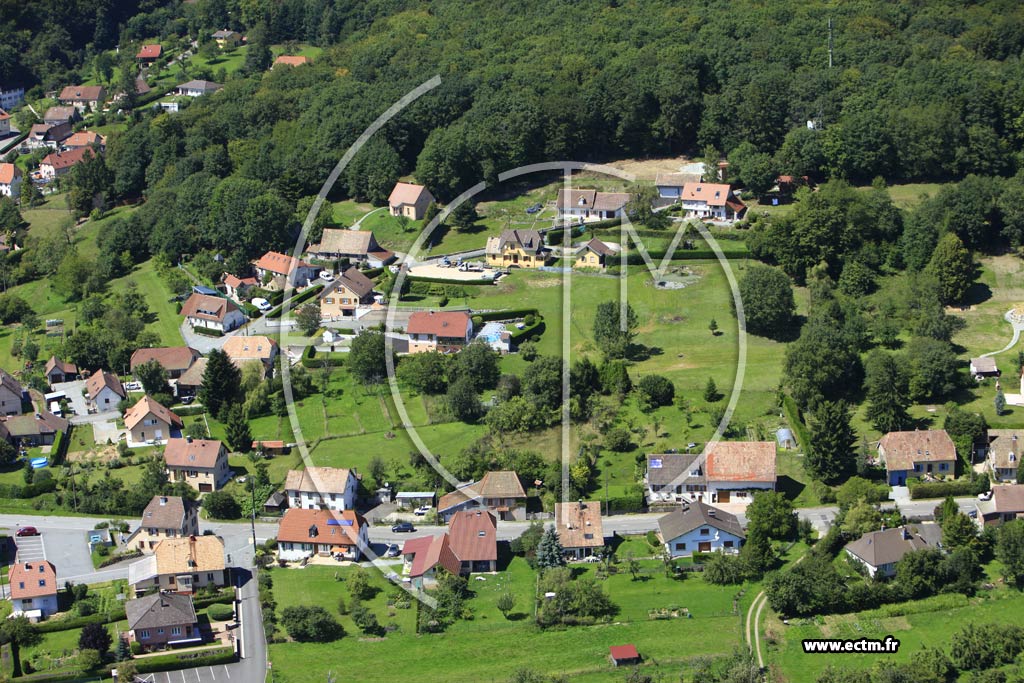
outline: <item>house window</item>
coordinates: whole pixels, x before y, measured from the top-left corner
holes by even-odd
[[[675,546],[676,550],[686,550],[686,543],[676,543]]]
[[[916,463],[914,465],[914,470],[915,472],[919,472],[921,471],[921,467],[920,464]]]
[[[702,528],[701,527],[700,534],[701,536],[705,536],[710,535],[710,529],[706,527]]]
[[[166,631],[162,628],[160,628],[157,630],[157,634],[159,635],[163,635],[165,632]]]
[[[947,471],[948,469],[948,463],[940,463],[939,468],[940,471]]]
[[[171,635],[172,635],[176,636],[181,635],[181,628],[176,626],[171,628]]]
[[[38,583],[39,587],[45,587],[46,585],[46,580],[44,579],[39,579]]]
[[[207,577],[206,577],[208,581],[213,581],[214,579],[214,574],[212,573],[207,573]]]
[[[143,630],[139,632],[139,638],[142,639],[149,639],[150,637],[150,632],[147,630]]]
[[[733,541],[724,541],[723,546],[726,548],[731,548],[735,545]]]

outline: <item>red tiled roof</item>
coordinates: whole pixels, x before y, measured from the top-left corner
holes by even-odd
[[[730,442],[720,441],[714,445],[708,453],[706,467],[706,477],[708,481],[776,482],[776,451],[774,442]]]
[[[624,660],[639,659],[639,653],[634,645],[623,645],[621,646],[610,646],[610,653],[612,658],[616,660]]]
[[[59,359],[55,356],[51,356],[46,365],[44,370],[44,374],[49,375],[52,370],[57,369],[63,374],[78,375],[78,369],[75,364],[63,361]]]
[[[359,544],[359,530],[366,525],[366,519],[352,510],[337,511],[329,510],[311,510],[296,508],[288,508],[280,522],[277,537],[279,542],[308,543],[347,546],[355,546]],[[315,527],[315,535],[310,535]]]
[[[169,438],[166,444],[164,455],[165,462],[170,467],[193,467],[211,469],[215,467],[222,448],[221,442],[217,440],[179,438]]]
[[[133,372],[136,367],[151,360],[155,360],[167,371],[187,370],[200,356],[200,352],[187,346],[177,347],[140,348],[133,352],[130,361],[130,368]]]
[[[5,111],[1,108],[0,109],[0,120],[6,120],[10,118],[10,115]]]
[[[231,300],[217,296],[193,293],[182,306],[181,315],[188,317],[193,317],[206,320],[216,321],[222,323],[230,312],[239,310],[238,306]]]
[[[396,206],[404,204],[416,204],[425,191],[429,196],[429,192],[425,186],[411,183],[397,182],[394,187],[388,201],[390,206]]]
[[[406,331],[411,334],[427,334],[439,337],[464,337],[470,322],[470,317],[466,312],[458,311],[439,312],[431,311],[412,312],[406,327]]]
[[[14,180],[14,179],[22,176],[20,169],[15,164],[7,163],[0,163],[0,184],[11,184]]]
[[[145,416],[152,414],[169,425],[181,427],[183,424],[180,417],[147,395],[146,395],[133,406],[127,410],[124,416],[124,423],[129,430],[134,428]]]
[[[485,510],[463,510],[454,514],[449,524],[449,531],[451,547],[457,557],[462,561],[492,561],[497,560],[496,519],[493,514]]]
[[[710,206],[724,206],[729,198],[731,191],[730,185],[726,184],[695,182],[689,182],[684,185],[681,195],[681,200],[700,201],[704,201]]]
[[[293,270],[303,267],[312,267],[311,264],[295,258],[291,256],[272,251],[269,251],[254,263],[256,268],[283,275],[289,273]]]
[[[224,283],[228,286],[235,289],[236,289],[240,286],[255,286],[258,284],[256,279],[253,277],[240,278],[232,274],[225,275]]]
[[[19,562],[11,566],[9,571],[10,595],[11,599],[27,599],[57,594],[58,589],[55,566],[51,562],[45,561],[40,562],[32,561],[30,562]],[[44,581],[44,585],[40,585],[40,581]]]
[[[48,165],[53,167],[55,171],[60,169],[69,168],[79,163],[85,159],[87,155],[91,156],[93,153],[92,149],[88,147],[81,147],[63,152],[53,153],[49,154],[40,161],[40,165]]]
[[[442,534],[438,536],[427,536],[409,540],[403,545],[402,554],[414,556],[412,562],[409,573],[410,577],[419,577],[438,565],[445,567],[450,572],[455,575],[460,574],[461,562],[452,550],[449,534]]]
[[[162,52],[162,46],[159,44],[151,44],[147,45],[143,45],[135,57],[139,59],[155,59],[160,57]]]
[[[105,139],[97,133],[90,131],[79,131],[68,137],[64,145],[70,148],[85,147],[95,144],[104,145]]]

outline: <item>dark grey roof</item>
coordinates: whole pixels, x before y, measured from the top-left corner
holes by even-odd
[[[689,477],[690,466],[697,460],[700,454],[652,454],[647,457],[647,471],[648,483],[654,485],[683,484]],[[699,475],[693,479],[699,479]]]
[[[659,526],[663,540],[667,542],[702,526],[709,526],[745,539],[744,530],[735,516],[723,510],[707,505],[699,500],[693,503],[685,503],[680,507],[659,519]]]
[[[17,396],[22,396],[23,389],[20,383],[13,375],[2,369],[0,369],[0,384],[8,389]]]
[[[131,630],[148,629],[196,623],[196,615],[191,596],[169,593],[155,593],[138,599],[128,601],[125,606],[128,623]]]
[[[930,547],[923,534],[915,533],[915,529],[908,527],[899,527],[867,533],[846,545],[845,549],[868,564],[874,567],[897,562],[909,552]]]

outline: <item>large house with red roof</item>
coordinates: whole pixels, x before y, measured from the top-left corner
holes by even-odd
[[[227,450],[219,440],[197,439],[186,437],[168,439],[164,452],[164,458],[170,481],[187,483],[201,493],[206,493],[218,490],[230,480],[231,472],[229,467]]]
[[[136,55],[136,60],[141,63],[148,64],[154,62],[162,56],[162,46],[159,44],[148,44],[146,45],[142,45]]]
[[[141,365],[155,359],[167,372],[170,379],[178,378],[196,363],[195,362],[202,356],[198,351],[186,346],[179,347],[150,347],[140,348],[133,352],[130,361],[130,368],[133,373]]]
[[[318,268],[314,265],[288,255],[273,251],[269,251],[253,263],[258,280],[264,283],[266,289],[277,290],[285,288],[286,283],[293,287],[302,287],[308,285],[310,281],[316,279],[318,274]]]
[[[747,207],[733,193],[730,185],[718,183],[688,182],[681,188],[680,199],[686,217],[728,222],[739,220],[744,217]]]
[[[127,429],[127,438],[129,445],[140,445],[163,442],[171,438],[182,429],[183,423],[180,417],[150,397],[146,395],[124,413],[124,422]]]
[[[55,152],[47,155],[40,161],[39,170],[43,179],[52,179],[63,176],[70,172],[73,167],[83,161],[94,153],[90,147],[81,147],[62,152]]]
[[[774,490],[776,483],[776,451],[774,442],[732,442],[720,441],[709,448],[707,454],[689,453],[648,454],[645,479],[649,504],[697,501],[712,504],[738,503],[749,504],[756,492]]]
[[[417,353],[433,351],[454,352],[469,344],[472,338],[473,327],[470,315],[463,311],[423,311],[412,313],[406,326],[406,331],[409,338],[409,353]]]
[[[332,510],[289,508],[280,521],[277,537],[279,559],[287,561],[300,561],[313,556],[334,557],[350,560],[358,560],[369,545],[367,520],[353,510]]]
[[[403,570],[415,587],[422,588],[436,580],[437,570],[440,566],[455,575],[464,575],[474,572],[493,572],[497,570],[497,558],[496,517],[487,510],[476,509],[459,511],[451,519],[448,532],[437,536],[429,536],[412,539],[404,544],[402,551],[404,562]]]
[[[888,483],[892,486],[905,486],[908,478],[923,478],[939,476],[954,477],[957,454],[954,443],[945,430],[915,430],[890,432],[883,436],[878,445],[879,456],[885,461]]]

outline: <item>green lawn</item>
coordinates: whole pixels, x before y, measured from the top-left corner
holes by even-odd
[[[505,680],[515,669],[525,667],[548,673],[561,673],[594,681],[622,681],[622,673],[611,668],[606,655],[611,644],[635,643],[649,666],[672,676],[683,661],[693,656],[727,654],[741,643],[741,610],[732,606],[737,587],[711,587],[695,574],[680,582],[665,578],[660,562],[643,561],[644,580],[633,582],[627,572],[612,576],[603,584],[621,610],[612,624],[540,631],[531,623],[535,575],[522,558],[514,558],[506,570],[483,581],[470,580],[472,619],[455,623],[443,634],[415,636],[413,610],[390,609],[385,602],[394,589],[388,587],[368,603],[382,625],[395,624],[399,629],[382,639],[362,639],[348,616],[339,617],[348,634],[340,643],[319,645],[294,643],[272,644],[269,650],[277,681],[288,682],[321,678],[329,671],[345,676],[348,672],[366,682],[394,680],[395,672],[415,669],[417,681],[450,681],[454,665],[464,680]],[[335,613],[339,595],[351,602],[344,586],[345,569],[313,566],[302,569],[275,569],[271,572],[279,612],[289,605],[318,604]],[[648,610],[672,605],[689,609],[692,619],[649,620]],[[511,619],[505,619],[495,607],[498,596],[509,591],[517,598]],[[340,647],[347,653],[342,661],[337,656]],[[358,637],[359,647],[346,646]],[[590,564],[580,571],[593,573]],[[386,585],[378,574],[373,581]],[[393,666],[380,666],[380,662],[391,662]]]
[[[1019,616],[1024,606],[1024,594],[1003,587],[971,598],[958,594],[943,595],[853,614],[828,616],[796,621],[787,627],[772,615],[763,623],[767,638],[762,639],[763,644],[767,642],[766,664],[778,666],[789,683],[813,683],[828,664],[855,669],[865,669],[881,661],[905,662],[923,647],[938,647],[949,653],[950,637],[968,623],[1019,623]],[[842,659],[803,654],[801,640],[809,638],[882,638],[891,634],[901,642],[896,654],[845,654]]]

